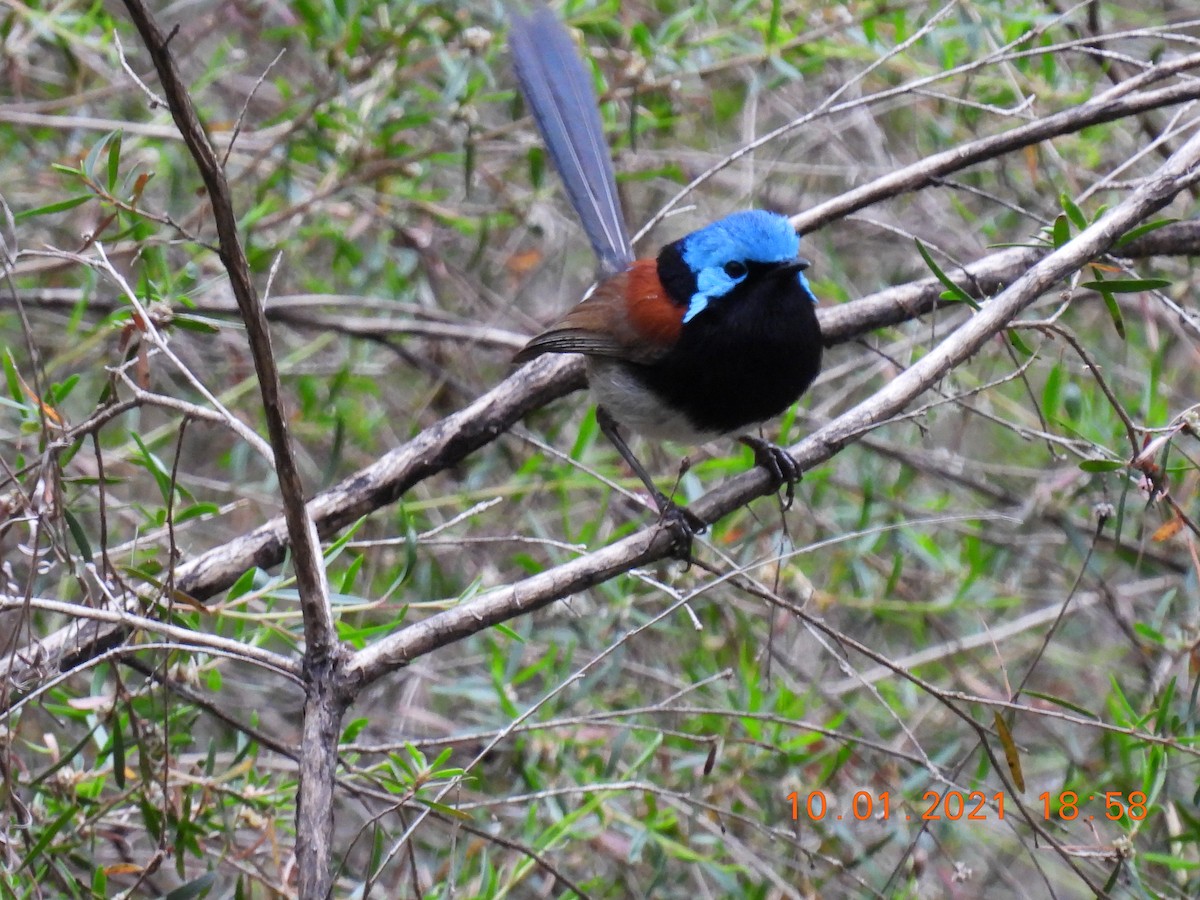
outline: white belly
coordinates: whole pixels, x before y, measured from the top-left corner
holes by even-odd
[[[618,362],[600,357],[588,357],[587,372],[589,387],[596,401],[606,409],[619,424],[640,435],[699,445],[720,435],[696,430],[683,414],[673,411],[663,404],[655,394],[646,388]]]

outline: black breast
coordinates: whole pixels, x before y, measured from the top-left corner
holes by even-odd
[[[730,294],[710,301],[708,307],[685,325],[678,342],[668,355],[650,365],[630,365],[637,378],[674,409],[683,411],[697,430],[719,433],[736,432],[780,414],[804,392],[820,372],[822,341],[812,297],[800,283],[795,269],[770,271],[752,265],[751,275]]]

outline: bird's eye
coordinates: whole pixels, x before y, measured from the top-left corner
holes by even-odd
[[[725,264],[723,268],[726,274],[731,278],[736,280],[742,278],[747,274],[748,270],[746,265],[739,261],[732,261]]]

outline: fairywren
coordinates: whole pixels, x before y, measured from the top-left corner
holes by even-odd
[[[794,459],[783,450],[745,432],[782,412],[806,390],[820,371],[822,339],[813,296],[803,271],[810,264],[798,255],[800,239],[784,215],[760,210],[735,212],[664,247],[654,259],[633,259],[596,101],[590,81],[566,31],[547,8],[539,5],[527,17],[510,10],[512,61],[522,92],[601,265],[601,280],[583,301],[536,336],[514,358],[519,363],[548,352],[580,353],[586,357],[589,387],[598,402],[597,422],[648,488],[661,514],[696,532],[705,524],[664,496],[626,444],[618,425],[651,437],[698,443],[729,434],[754,448],[757,462],[788,487],[788,502],[800,473]]]

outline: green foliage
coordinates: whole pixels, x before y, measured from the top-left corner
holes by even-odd
[[[341,725],[335,895],[443,897],[926,896],[951,883],[972,897],[994,882],[1048,885],[1057,896],[1200,896],[1200,816],[1194,776],[1197,707],[1195,538],[1197,341],[1176,310],[1194,308],[1195,274],[1185,258],[1094,259],[907,412],[804,476],[792,513],[765,499],[720,521],[698,545],[703,564],[644,566],[416,660],[361,695]],[[180,631],[133,630],[125,647],[4,689],[6,843],[0,882],[17,897],[289,895],[302,692],[286,674],[239,658],[238,646],[299,658],[306,638],[290,565],[251,568],[203,605],[178,580],[179,565],[256,529],[279,512],[274,467],[228,426],[228,417],[264,433],[259,387],[217,250],[209,201],[182,141],[120,63],[158,92],[150,61],[120,6],[68,3],[0,11],[7,74],[0,93],[4,250],[17,256],[0,289],[4,397],[0,397],[0,563],[1,632],[23,642],[66,626],[65,602],[85,616],[126,603]],[[583,292],[593,264],[512,87],[499,4],[315,2],[161,15],[200,113],[224,160],[252,274],[267,302],[289,419],[309,493],[342,483],[510,374],[511,340],[431,337],[441,327],[528,331]],[[758,204],[795,213],[899,167],[1105,91],[1118,61],[1191,50],[1161,28],[1164,10],[1094,5],[1103,35],[1088,41],[1091,9],[986,0],[954,6],[756,2],[636,5],[576,0],[557,7],[589,53],[632,227],[647,220],[684,185],[757,135],[835,105],[704,181],[638,248],[644,252],[730,210]],[[523,426],[324,540],[337,635],[351,651],[633,533],[653,518],[580,394],[531,415]],[[1079,237],[1159,162],[1145,149],[1150,118],[1097,125],[977,166],[805,235],[814,287],[825,308],[932,275],[943,291],[938,312],[829,349],[824,380],[769,431],[792,443],[876,391],[989,301],[960,267],[1003,243],[1051,252]],[[705,449],[642,445],[650,470],[688,502],[748,469],[752,455],[722,440]],[[1194,212],[1182,204],[1120,237],[1122,248]],[[953,791],[987,797],[985,821],[951,818]],[[803,802],[818,791],[829,812],[812,818]]]

